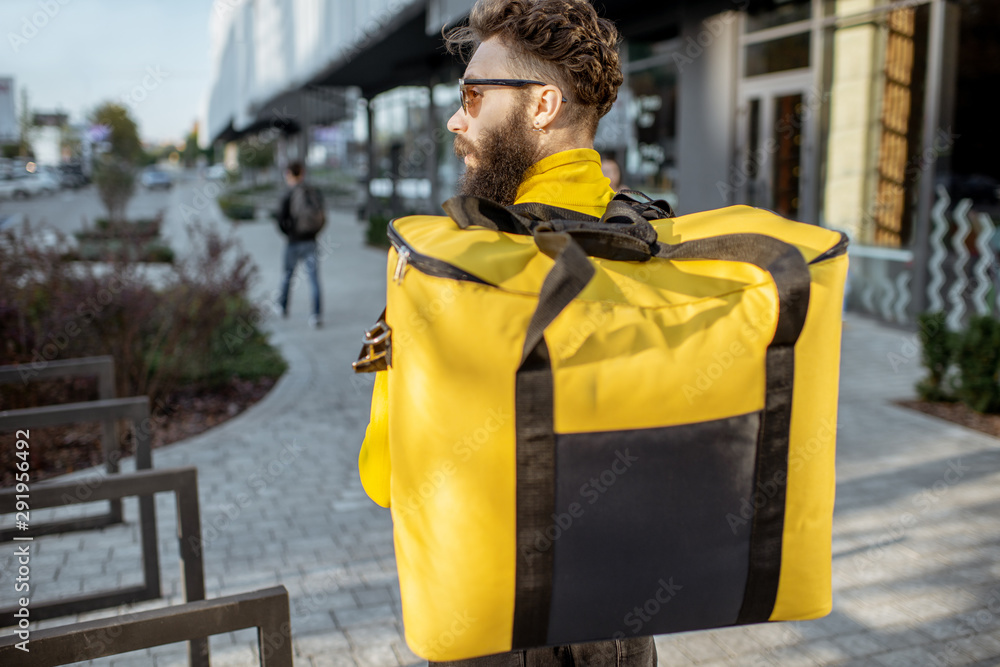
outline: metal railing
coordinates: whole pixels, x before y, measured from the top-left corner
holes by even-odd
[[[177,505],[179,551],[182,564],[182,585],[186,602],[203,600],[205,596],[204,572],[201,545],[200,515],[196,467],[164,470],[146,470],[104,478],[95,488],[87,488],[85,497],[80,493],[81,485],[77,482],[34,484],[31,489],[31,506],[33,510],[81,503],[140,496],[140,501],[145,500],[150,512],[149,519],[143,518],[141,525],[141,537],[144,579],[141,585],[50,602],[31,604],[30,613],[33,621],[60,617],[162,597],[155,520],[153,509],[153,493],[174,492]],[[193,639],[189,648],[192,666],[208,666],[208,648],[206,639]],[[0,514],[14,513],[15,489],[2,489],[0,493]],[[17,626],[17,607],[0,608],[0,627]],[[30,542],[36,535],[20,537]],[[1,659],[0,664],[9,664]]]
[[[258,629],[258,647],[261,665],[265,667],[293,667],[288,592],[282,585],[247,593],[195,602],[150,611],[32,632],[28,653],[16,648],[17,637],[0,638],[0,663],[7,667],[51,667],[184,641],[194,642],[198,638],[254,627]]]
[[[0,367],[0,384],[26,383],[31,381],[61,377],[97,377],[99,400],[93,401],[0,411],[0,432],[10,432],[20,429],[41,428],[77,423],[98,422],[102,424],[102,449],[106,473],[117,474],[122,453],[116,427],[117,419],[131,420],[136,444],[136,469],[151,469],[150,435],[145,427],[149,414],[149,402],[147,397],[116,398],[114,383],[114,362],[110,355],[66,360],[48,361],[44,365],[26,364]],[[121,500],[110,500],[110,510],[104,514],[34,526],[34,534],[39,535],[93,529],[122,522]],[[17,531],[0,529],[0,541],[9,541]]]
[[[122,521],[122,498],[138,496],[144,584],[49,602],[32,602],[29,617],[34,621],[62,617],[161,597],[154,493],[174,492],[176,499],[184,604],[175,606],[31,632],[29,652],[18,623],[23,608],[15,606],[0,609],[0,627],[15,627],[15,634],[0,638],[0,665],[60,665],[184,641],[189,642],[189,664],[193,667],[209,667],[209,636],[256,627],[261,666],[292,667],[292,658],[288,592],[283,586],[206,601],[196,467],[153,471],[148,430],[149,405],[147,397],[115,398],[113,384],[114,366],[110,356],[47,363],[43,368],[10,366],[0,367],[0,384],[56,377],[97,375],[100,400],[0,412],[0,432],[99,421],[104,425],[102,441],[106,473],[95,484],[91,479],[37,482],[31,486],[31,508],[37,510],[102,501],[111,502],[109,514],[31,525],[30,533],[11,529],[0,531],[0,541],[16,541],[24,548],[41,535],[98,528]],[[115,431],[117,419],[131,420],[136,446],[134,473],[119,474],[120,442]],[[0,489],[0,515],[15,513],[15,488]]]

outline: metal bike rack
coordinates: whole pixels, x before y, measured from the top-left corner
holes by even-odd
[[[145,470],[102,478],[98,485],[88,489],[85,497],[79,493],[80,482],[45,483],[31,486],[31,509],[38,509],[136,496],[149,507],[149,518],[142,518],[141,529],[144,581],[142,585],[71,598],[49,603],[34,603],[31,607],[31,619],[38,620],[67,616],[161,597],[161,589],[153,493],[174,492],[177,504],[179,550],[182,563],[182,582],[186,602],[205,599],[205,591],[196,467],[161,470]],[[3,488],[0,492],[0,514],[13,513],[15,490]],[[207,665],[207,661],[195,660],[199,654],[207,655],[207,640],[193,640],[191,648],[192,665]],[[0,626],[12,626],[18,624],[14,614],[18,607],[0,608]]]

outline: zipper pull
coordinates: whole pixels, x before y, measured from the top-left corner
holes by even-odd
[[[409,261],[410,253],[409,249],[401,245],[397,250],[398,258],[394,273],[394,280],[397,284],[401,283],[404,276],[407,265]]]

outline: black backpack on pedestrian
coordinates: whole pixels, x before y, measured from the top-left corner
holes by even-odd
[[[292,220],[292,228],[296,236],[303,236],[314,235],[323,229],[326,223],[325,207],[321,192],[316,188],[304,185],[299,185],[292,190],[290,201],[290,213]]]

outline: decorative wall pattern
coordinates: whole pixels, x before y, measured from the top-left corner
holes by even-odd
[[[971,314],[1000,316],[1000,271],[995,223],[986,212],[972,212],[972,201],[965,198],[953,206],[950,196],[943,186],[938,186],[937,199],[931,213],[930,254],[925,270],[928,274],[926,301],[928,312],[946,312],[948,328],[959,330]],[[886,321],[906,325],[915,322],[917,313],[913,312],[911,287],[914,272],[922,269],[913,265],[913,253],[907,250],[859,246],[850,248],[851,263],[848,293],[848,308],[874,315]]]

